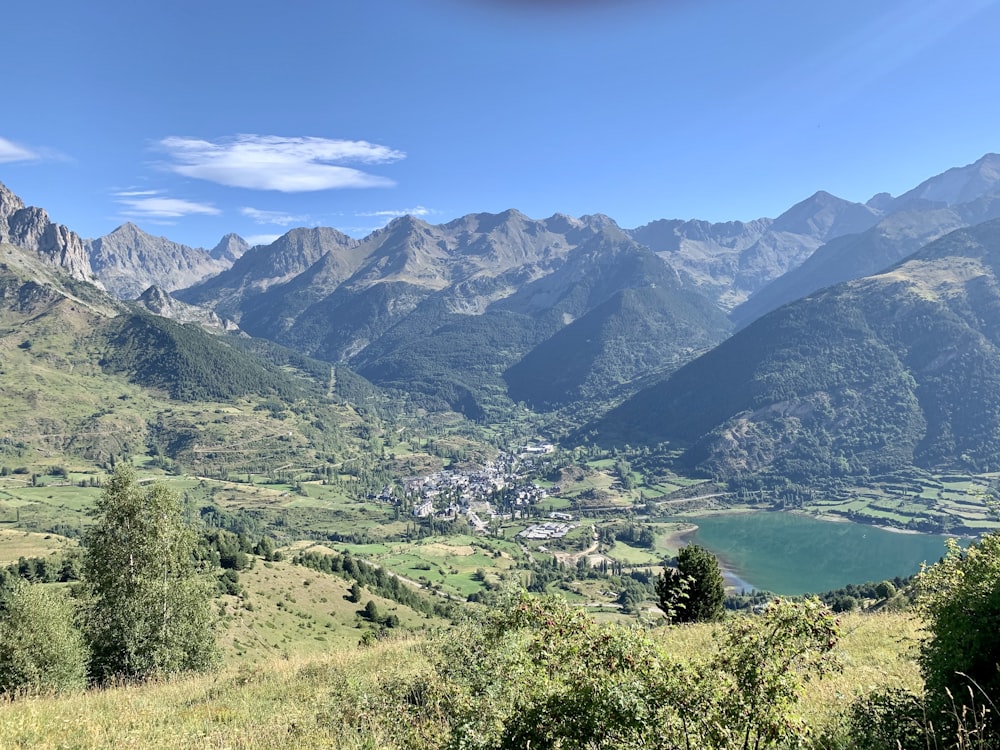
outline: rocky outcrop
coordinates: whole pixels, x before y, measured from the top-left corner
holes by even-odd
[[[187,304],[176,299],[163,289],[154,285],[144,291],[136,301],[140,306],[157,315],[183,323],[191,323],[196,324],[212,332],[231,332],[240,330],[235,323],[222,317],[207,309]]]
[[[37,253],[46,263],[59,267],[78,280],[95,281],[84,241],[65,226],[53,223],[44,209],[25,206],[24,201],[0,183],[0,241]]]

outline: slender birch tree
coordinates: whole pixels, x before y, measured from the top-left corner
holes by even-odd
[[[154,484],[146,490],[138,485],[133,467],[126,463],[119,463],[97,504],[97,521],[88,535],[84,565],[84,579],[88,596],[86,626],[92,651],[91,672],[99,682],[111,679],[141,680],[168,673],[206,670],[214,663],[216,650],[212,625],[211,590],[194,559],[195,535],[183,519],[178,496],[162,485]]]

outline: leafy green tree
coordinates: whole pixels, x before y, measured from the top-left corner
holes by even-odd
[[[706,549],[698,545],[687,545],[678,552],[676,568],[666,567],[657,579],[656,590],[661,608],[671,621],[680,623],[712,621],[722,618],[725,595],[723,576],[716,557]]]
[[[92,647],[92,673],[101,682],[110,678],[145,679],[158,674],[207,669],[214,663],[216,653],[211,610],[212,585],[195,566],[196,534],[184,523],[178,497],[160,484],[141,489],[129,463],[119,463],[97,504],[97,519],[88,536],[84,564],[84,581],[89,600],[85,627]]]
[[[884,600],[891,599],[898,592],[892,582],[886,580],[878,584],[877,584],[875,592],[879,599]]]
[[[39,584],[17,583],[6,594],[0,604],[0,692],[6,695],[46,693],[82,689],[85,685],[88,654],[82,636],[73,621],[73,609],[70,601],[60,592]]]
[[[1000,715],[995,708],[1000,705],[1000,640],[997,636],[997,625],[1000,621],[1000,534],[992,533],[963,550],[957,542],[950,539],[945,557],[938,563],[922,571],[917,578],[920,605],[929,635],[922,644],[919,658],[932,723],[946,723],[960,719],[964,725],[976,724],[996,742],[1000,739]],[[982,707],[990,707],[984,717]]]
[[[362,592],[361,588],[356,581],[350,586],[350,591],[348,596],[348,600],[353,603],[360,603],[362,596]]]

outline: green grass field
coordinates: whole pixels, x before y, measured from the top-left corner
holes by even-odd
[[[318,641],[315,652],[262,655],[252,662],[230,664],[218,673],[180,678],[159,684],[116,688],[57,698],[33,698],[0,705],[0,746],[14,750],[69,748],[239,748],[243,750],[333,747],[350,750],[399,747],[387,738],[393,715],[385,713],[379,697],[387,681],[396,683],[430,671],[422,636],[407,636],[365,648]],[[919,634],[919,621],[903,614],[851,615],[842,617],[843,636],[837,649],[843,671],[807,684],[801,700],[801,714],[817,732],[831,723],[852,698],[878,685],[919,689],[920,682],[912,651]],[[669,654],[681,659],[691,658],[711,648],[717,629],[711,625],[696,625],[655,631]]]

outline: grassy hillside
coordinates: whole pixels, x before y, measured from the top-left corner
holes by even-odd
[[[225,747],[251,749],[336,747],[343,749],[407,747],[399,742],[401,716],[394,707],[397,700],[407,701],[402,686],[431,679],[431,661],[427,638],[407,636],[366,647],[328,648],[325,652],[304,656],[299,654],[227,668],[216,674],[183,678],[163,684],[116,688],[67,697],[23,700],[0,706],[0,745],[9,748],[105,747],[182,748]],[[809,684],[801,702],[801,714],[817,731],[836,723],[840,712],[855,695],[865,693],[877,685],[916,689],[920,684],[911,652],[920,624],[908,615],[885,614],[874,616],[849,615],[843,618],[843,637],[837,650],[844,667],[843,672]],[[696,658],[713,641],[714,625],[701,625],[653,631],[668,653],[682,660]]]

